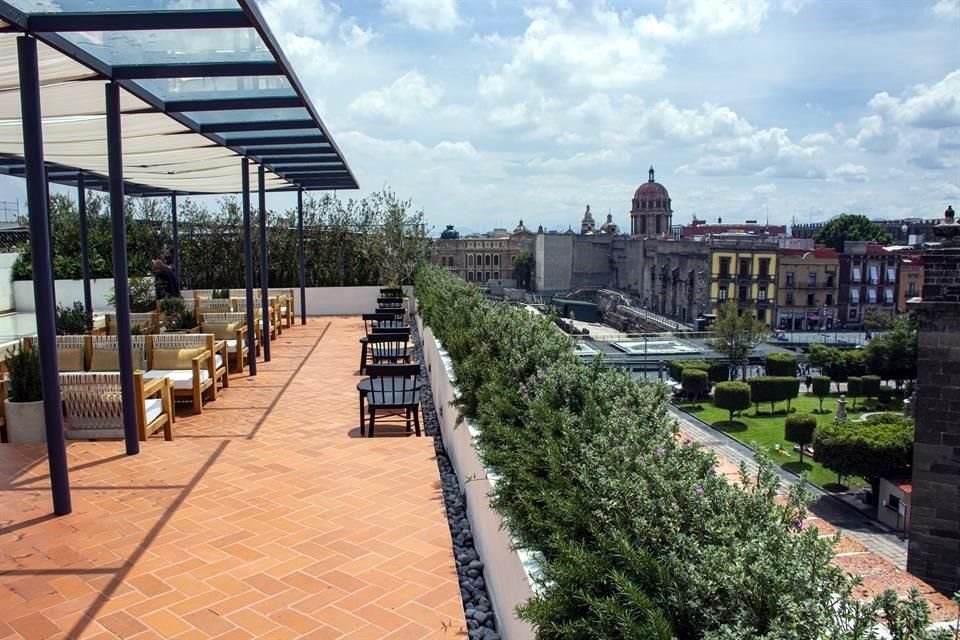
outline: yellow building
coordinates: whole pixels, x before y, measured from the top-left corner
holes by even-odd
[[[777,245],[775,241],[749,237],[714,236],[710,239],[711,269],[710,294],[712,313],[717,313],[718,308],[733,299],[740,309],[750,313],[759,320],[768,324],[773,323],[776,295]]]

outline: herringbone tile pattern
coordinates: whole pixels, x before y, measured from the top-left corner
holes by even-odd
[[[43,446],[0,445],[0,638],[225,638],[420,638],[467,637],[431,440],[426,438],[400,437],[357,438],[357,367],[362,324],[355,318],[316,319],[287,331],[272,346],[272,362],[260,364],[257,378],[233,375],[230,387],[198,417],[181,411],[173,442],[148,441],[138,456],[126,457],[120,442],[71,443],[68,447],[74,507],[72,515],[52,518]]]

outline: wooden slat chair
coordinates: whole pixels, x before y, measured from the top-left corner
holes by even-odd
[[[366,313],[361,315],[364,322],[366,336],[376,332],[384,332],[389,329],[401,329],[407,326],[401,321],[396,319],[396,314],[392,313]]]
[[[144,312],[130,313],[131,328],[139,327],[142,334],[150,334],[159,333],[159,312],[153,311],[151,312]],[[105,325],[106,335],[115,335],[117,331],[116,314],[111,314],[107,313],[105,317]]]
[[[380,288],[380,294],[382,297],[403,298],[403,292],[402,288]]]
[[[101,372],[74,372],[60,374],[60,390],[65,413],[64,425],[66,439],[124,438],[122,398],[119,373]],[[162,429],[166,440],[173,440],[173,410],[170,379],[164,378],[145,380],[143,372],[135,372],[134,377],[137,428],[140,440],[144,441],[151,435]]]
[[[56,347],[58,362],[58,371],[63,372],[81,372],[86,370],[87,364],[87,335],[57,335],[56,340]],[[23,350],[30,350],[39,343],[36,336],[22,338],[22,346]]]
[[[253,305],[254,309],[254,314],[257,325],[257,332],[258,346],[257,355],[259,355],[259,344],[263,341],[262,320],[262,305],[259,297],[255,297]],[[268,323],[270,339],[275,340],[278,335],[278,324],[276,321],[275,309],[268,305]],[[235,312],[246,313],[246,297],[232,299]]]
[[[294,322],[294,289],[268,289],[268,294],[277,298],[277,305],[278,316],[281,322],[285,322],[287,328],[292,327]]]
[[[202,314],[200,321],[201,332],[213,334],[217,340],[226,342],[228,358],[232,361],[235,371],[243,371],[249,355],[249,347],[247,338],[248,328],[246,324],[247,319],[245,313],[232,312],[228,313],[210,313]]]
[[[421,435],[419,415],[420,393],[417,383],[420,368],[418,364],[388,364],[386,365],[369,365],[368,370],[371,388],[366,397],[369,420],[368,437],[373,437],[378,413],[381,418],[389,416],[399,417],[406,422],[406,431],[409,433],[412,419],[417,437]]]
[[[405,333],[374,333],[367,337],[370,358],[373,364],[400,364],[410,362],[412,351],[409,345],[409,330]]]
[[[191,398],[194,413],[201,413],[204,395],[209,396],[212,401],[216,399],[218,381],[228,388],[226,342],[216,341],[213,334],[170,333],[159,335],[148,336],[146,344],[148,369],[143,376],[148,379],[167,377],[172,381],[174,399],[181,397]]]
[[[395,320],[399,321],[405,324],[406,314],[406,308],[388,308],[378,307],[375,311],[375,313],[382,314],[391,314]]]
[[[404,301],[402,297],[378,297],[377,302],[378,308],[402,309],[404,306]]]
[[[286,290],[282,290],[268,289],[268,307],[272,315],[270,319],[278,322],[278,329],[282,334],[282,328],[283,313],[281,301],[281,296],[286,295]],[[231,300],[234,300],[234,308],[238,305],[237,300],[244,301],[240,303],[245,305],[246,293],[246,289],[230,289]],[[255,307],[262,310],[262,290],[259,288],[255,288],[252,293]]]
[[[119,357],[118,336],[88,336],[86,343],[86,370],[90,372],[119,372]],[[134,370],[146,368],[145,358],[146,352],[146,335],[135,335],[130,337],[133,356],[133,366]]]
[[[195,302],[195,311],[198,316],[207,313],[225,313],[233,311],[232,301],[228,299],[197,298]]]
[[[283,324],[281,312],[281,306],[278,297],[273,295],[268,294],[267,302],[270,315],[271,333],[272,339],[276,339],[277,336],[282,334],[283,330]],[[258,308],[262,308],[262,297],[259,290],[254,292],[254,303]]]

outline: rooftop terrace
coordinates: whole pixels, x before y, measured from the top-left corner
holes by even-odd
[[[149,440],[136,457],[124,456],[122,442],[71,442],[67,448],[75,503],[72,515],[51,516],[45,446],[2,444],[0,459],[0,638],[408,638],[467,637],[432,438],[389,437],[389,430],[372,439],[358,437],[356,398],[357,339],[364,331],[359,318],[320,318],[287,331],[273,345],[272,362],[263,364],[257,377],[234,374],[230,389],[195,417],[180,411],[173,441]]]

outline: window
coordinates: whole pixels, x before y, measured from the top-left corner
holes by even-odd
[[[719,265],[719,278],[729,278],[730,274],[731,258],[729,257],[721,257]]]
[[[867,289],[867,304],[877,304],[877,290],[874,286]]]
[[[825,304],[828,306],[832,306],[834,303],[834,297],[832,293],[827,293],[825,296]]]
[[[834,287],[835,277],[835,273],[828,271],[826,274],[826,287],[830,288]]]
[[[500,279],[500,273],[498,272],[494,272],[493,277],[493,279],[498,280]]]
[[[808,287],[816,287],[817,279],[817,272],[808,272]]]
[[[476,256],[476,266],[482,266],[482,255],[478,254]]]
[[[647,231],[647,221],[646,216],[641,216],[640,219],[640,234],[642,235],[646,235]]]
[[[894,283],[896,280],[896,268],[892,266],[888,266],[887,268],[886,283]]]
[[[860,290],[856,288],[850,289],[850,304],[859,304],[860,300]]]
[[[791,271],[786,273],[786,286],[792,289],[795,285],[795,273]]]
[[[477,283],[478,282],[482,282],[482,272],[477,271],[475,275]]]
[[[760,258],[759,261],[758,274],[760,278],[765,278],[769,277],[770,258]]]
[[[855,283],[861,282],[861,270],[860,266],[853,266],[851,269],[851,281]]]
[[[762,287],[758,289],[758,301],[766,301],[767,299],[767,291],[765,287]]]
[[[490,280],[490,276],[491,276],[490,272],[485,272],[485,276],[484,280]]]
[[[886,507],[888,509],[895,512],[899,512],[900,498],[897,496],[890,494]]]
[[[879,267],[875,264],[869,266],[869,283],[874,284],[878,283],[879,279]]]
[[[757,312],[757,320],[761,322],[766,322],[766,309],[758,309]]]
[[[739,286],[739,302],[748,302],[748,286]]]
[[[488,254],[484,256],[484,265],[486,266],[490,266],[491,264],[491,256]]]
[[[894,300],[894,289],[890,287],[884,288],[884,302],[887,304],[893,304]]]
[[[849,318],[854,320],[857,319],[858,315],[857,310],[856,308],[851,308],[849,311]]]
[[[786,291],[786,305],[789,306],[793,306],[794,304],[794,294],[792,291],[788,291],[787,293]]]
[[[807,299],[806,303],[808,307],[811,307],[816,305],[815,298],[815,294],[813,293],[808,293],[807,295]]]
[[[656,217],[655,215],[655,232],[657,235],[661,234],[661,216],[657,215]]]
[[[908,295],[911,297],[915,297],[917,294],[916,282],[915,281],[911,281],[908,285]]]
[[[738,275],[742,277],[743,276],[750,276],[750,258],[740,258],[739,262],[739,266]]]
[[[468,262],[467,266],[471,266],[470,267],[474,266],[474,256],[475,255],[472,254],[468,255]]]
[[[721,302],[725,302],[728,297],[728,291],[726,286],[719,288],[718,295],[718,300]]]
[[[500,264],[500,258],[499,254],[493,256],[493,266],[499,266]]]
[[[467,272],[467,281],[469,282],[473,282],[474,280],[474,273],[472,272]]]

